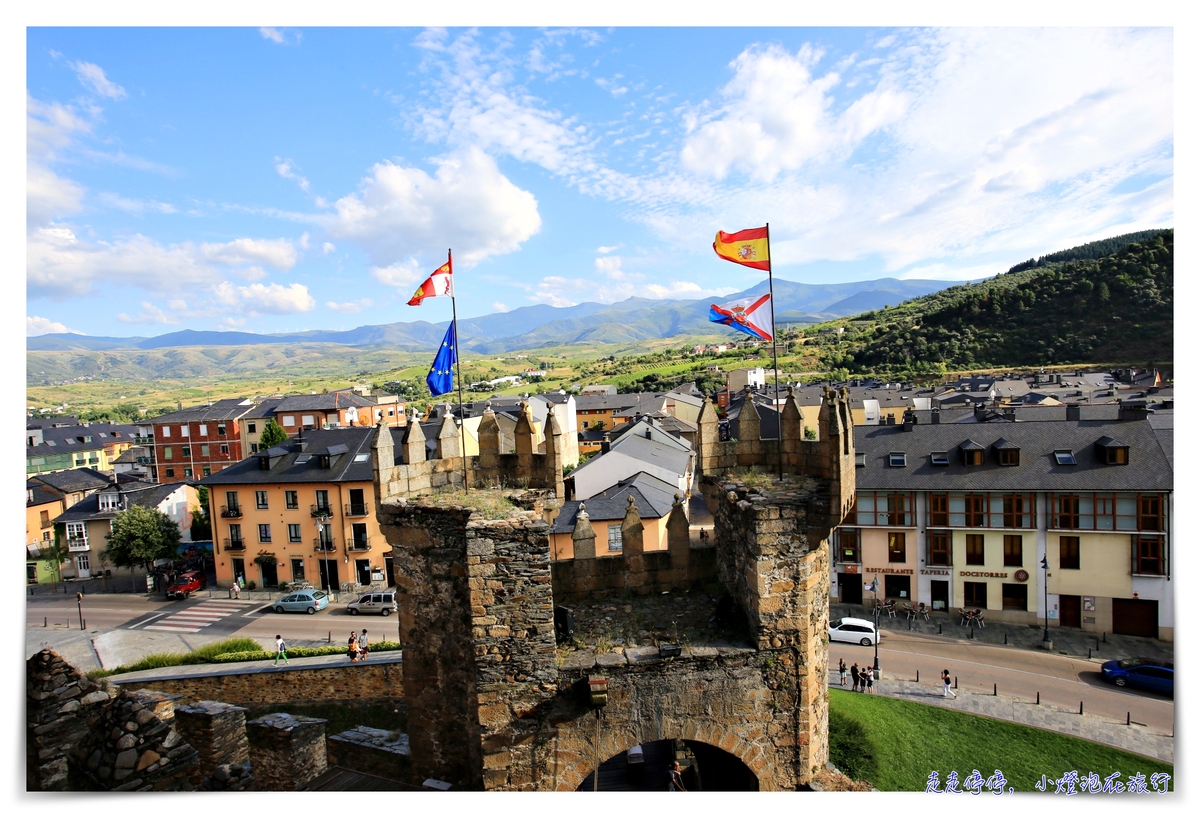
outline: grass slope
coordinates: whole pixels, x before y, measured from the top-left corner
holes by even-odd
[[[876,778],[871,782],[882,791],[924,791],[930,772],[938,771],[943,784],[951,771],[957,771],[960,782],[977,769],[986,780],[998,768],[1016,791],[1032,791],[1043,774],[1050,780],[1075,769],[1084,777],[1094,770],[1102,779],[1119,770],[1123,784],[1132,773],[1142,772],[1147,778],[1158,771],[1174,775],[1173,765],[1069,736],[929,705],[841,690],[830,690],[831,722],[837,723],[837,717],[859,723],[868,735],[875,754]],[[831,732],[831,746],[837,742]]]

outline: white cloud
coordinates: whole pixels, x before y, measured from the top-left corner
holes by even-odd
[[[179,323],[179,317],[168,313],[144,300],[141,304],[141,312],[135,316],[127,313],[119,313],[116,317],[119,322],[132,324],[166,324],[171,325]]]
[[[259,31],[264,38],[281,45],[284,41],[284,36],[282,32],[276,28],[266,27],[260,27]]]
[[[507,312],[511,309],[508,306],[501,302],[492,302],[491,309],[495,312],[502,313]]]
[[[176,208],[172,205],[154,200],[130,199],[111,192],[101,192],[97,198],[105,204],[123,211],[138,215],[150,211],[165,214],[172,214],[177,212]]]
[[[32,337],[52,333],[68,333],[77,331],[67,327],[63,324],[40,316],[27,316],[27,337]]]
[[[364,298],[353,302],[339,303],[331,301],[326,302],[326,307],[335,312],[346,314],[358,313],[372,305],[372,299],[368,298]]]
[[[286,29],[271,27],[259,27],[260,34],[263,38],[280,45],[299,44],[302,39],[302,33],[295,29]]]
[[[254,283],[247,286],[236,285],[228,281],[223,281],[215,289],[215,297],[219,303],[228,307],[245,311],[247,315],[254,316],[261,313],[276,314],[288,314],[311,311],[316,305],[316,301],[309,294],[306,286],[298,283],[293,283],[286,287],[276,283],[268,284]]]
[[[612,303],[634,297],[653,299],[697,299],[709,296],[718,296],[737,291],[734,287],[705,288],[694,282],[677,280],[665,284],[649,281],[645,274],[624,269],[625,259],[619,256],[603,256],[595,259],[596,276],[589,278],[544,277],[534,288],[535,293],[528,299],[536,303],[545,303],[558,307],[572,306],[583,301],[593,301],[601,303]]]
[[[85,189],[74,181],[59,176],[43,164],[31,161],[27,164],[27,222],[32,227],[48,225],[53,220],[81,211]]]
[[[608,254],[620,249],[620,244],[615,246],[601,246],[597,248],[595,252],[602,254]]]
[[[324,242],[322,245],[322,254],[327,255],[335,250],[336,248],[334,244],[329,242]]]
[[[295,181],[304,192],[309,192],[310,188],[309,180],[297,172],[294,163],[289,159],[281,159],[275,156],[275,169],[280,176],[287,179]]]
[[[370,271],[372,278],[378,283],[405,291],[414,290],[432,272],[414,259],[409,259],[403,262],[399,262],[383,267],[372,267]]]
[[[478,148],[468,148],[437,160],[437,170],[432,177],[422,169],[383,162],[372,167],[370,175],[361,181],[359,192],[342,197],[335,204],[336,213],[323,221],[332,236],[349,240],[363,247],[377,265],[386,266],[411,251],[411,247],[453,247],[457,258],[469,264],[494,255],[512,252],[541,228],[535,196],[511,183],[499,170],[494,160]]]
[[[201,256],[206,260],[224,265],[263,264],[279,270],[289,270],[297,262],[297,251],[288,239],[266,240],[240,238],[224,244],[201,244]]]
[[[96,94],[115,100],[120,100],[128,97],[125,89],[107,78],[103,69],[92,63],[79,61],[70,63],[81,84],[92,89]]]

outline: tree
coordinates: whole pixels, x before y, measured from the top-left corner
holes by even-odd
[[[198,507],[192,509],[191,536],[193,540],[208,540],[212,538],[212,532],[208,501],[209,491],[205,485],[197,488]]]
[[[118,513],[113,519],[106,550],[101,554],[101,559],[106,560],[116,566],[133,569],[140,566],[150,569],[157,560],[174,559],[178,554],[181,538],[178,524],[160,511],[132,504],[128,510]]]
[[[267,421],[260,438],[260,449],[267,449],[285,442],[288,438],[286,431],[272,418]]]

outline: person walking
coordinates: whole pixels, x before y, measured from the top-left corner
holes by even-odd
[[[839,659],[840,686],[845,687],[847,676],[847,667],[843,659]]]
[[[678,791],[685,792],[687,791],[683,784],[680,765],[678,761],[673,761],[669,771],[669,776],[668,791]]]
[[[952,683],[951,676],[948,669],[944,669],[942,674],[943,690],[943,697],[957,698],[956,694],[952,689]]]
[[[364,628],[359,638],[358,643],[360,654],[360,658],[364,661],[368,658],[369,652],[369,641],[367,629]]]
[[[276,644],[276,653],[274,665],[277,666],[281,657],[284,661],[285,665],[289,663],[286,653],[286,645],[281,635],[277,634],[275,638]]]
[[[353,629],[348,640],[348,655],[351,662],[357,662],[359,659],[359,652],[358,635]]]
[[[860,681],[860,671],[856,662],[851,666],[852,684],[852,689],[855,693],[859,691]]]

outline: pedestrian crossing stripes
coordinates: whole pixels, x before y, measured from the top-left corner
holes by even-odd
[[[240,611],[254,603],[249,601],[225,600],[210,600],[170,615],[143,627],[143,630],[163,631],[181,633],[196,633],[203,628]]]

